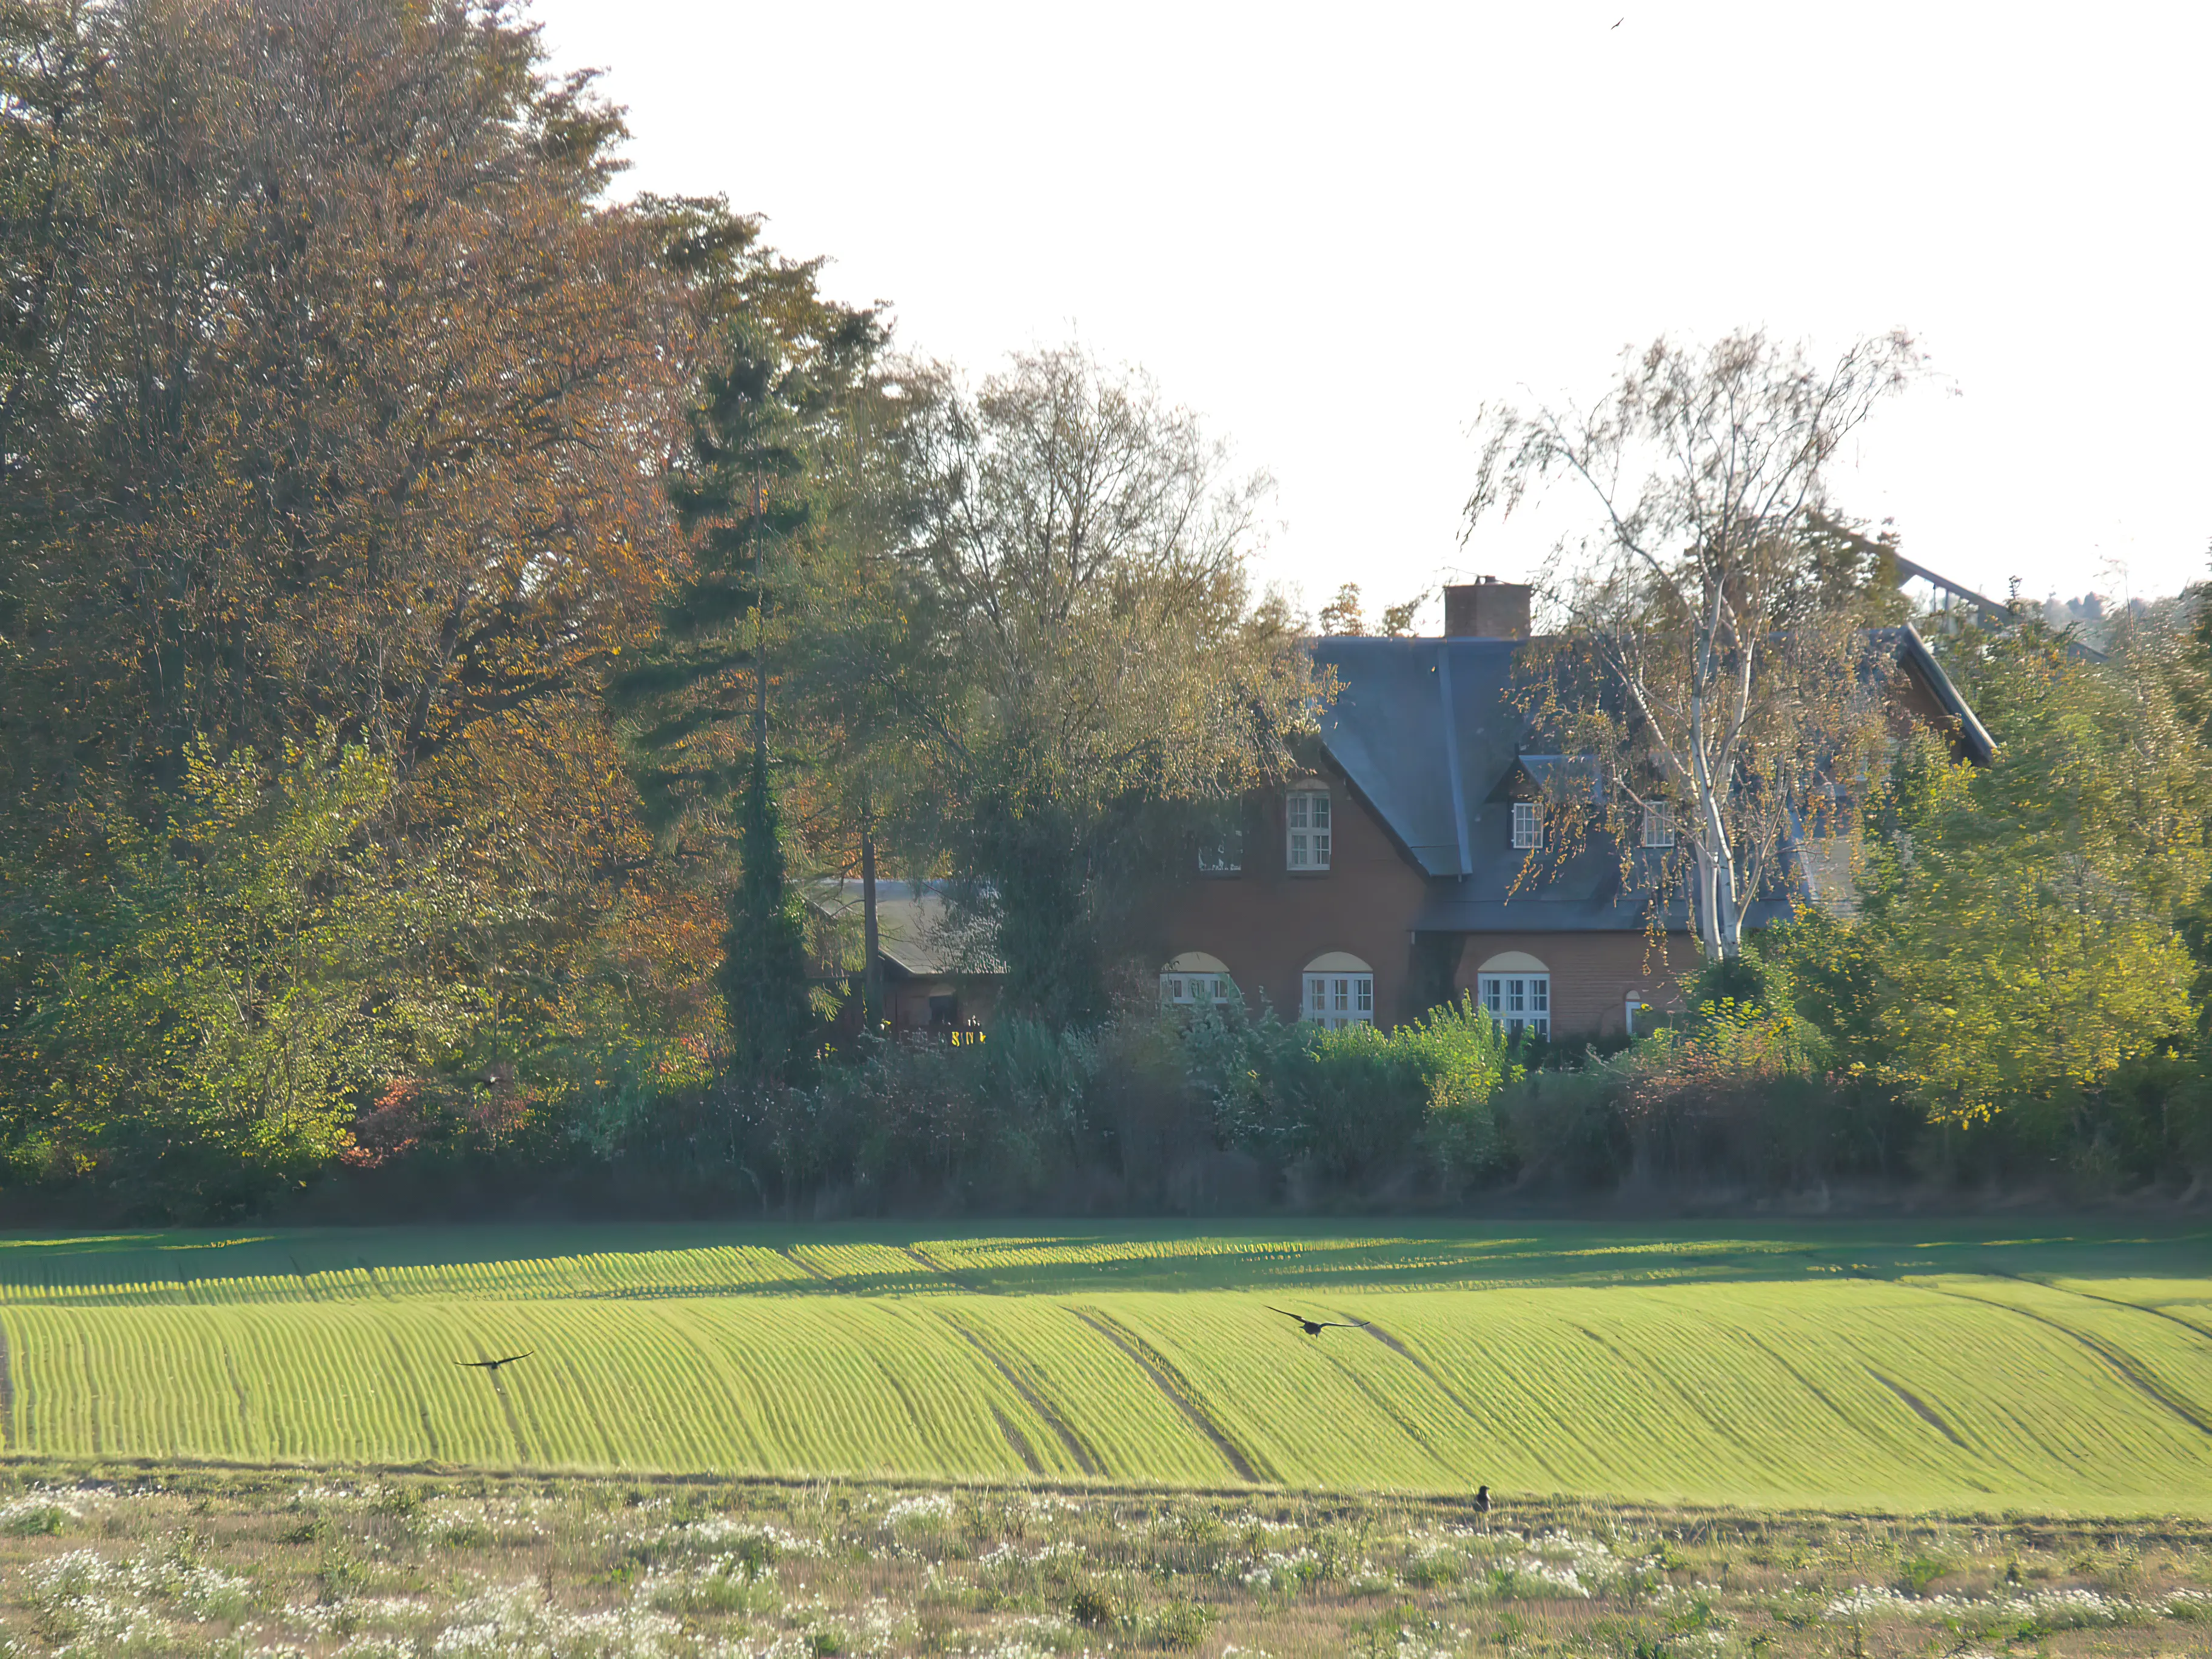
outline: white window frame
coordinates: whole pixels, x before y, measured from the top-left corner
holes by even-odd
[[[1664,803],[1646,803],[1643,810],[1641,845],[1647,849],[1672,848],[1675,843],[1675,832],[1668,810]]]
[[[1330,970],[1305,974],[1302,1017],[1333,1030],[1356,1025],[1372,1025],[1374,1009],[1373,975],[1370,972]]]
[[[1333,848],[1333,813],[1330,793],[1324,787],[1291,789],[1285,796],[1285,867],[1291,872],[1325,872],[1331,867]]]
[[[1478,997],[1494,1021],[1510,1037],[1527,1030],[1548,1039],[1551,1030],[1551,975],[1547,972],[1510,970],[1478,975]]]
[[[1539,804],[1532,801],[1516,801],[1512,804],[1512,847],[1517,850],[1542,850],[1544,847],[1544,830],[1542,812]]]
[[[1650,1006],[1643,993],[1632,991],[1626,994],[1624,1004],[1624,1033],[1632,1037],[1637,1036],[1638,1014]]]
[[[1170,972],[1160,975],[1161,1000],[1167,1006],[1188,1008],[1217,1007],[1228,1004],[1234,994],[1233,981],[1228,975],[1206,972]]]

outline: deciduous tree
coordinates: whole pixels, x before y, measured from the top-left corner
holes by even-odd
[[[1747,908],[1776,879],[1785,848],[1831,813],[1885,732],[1878,673],[1871,675],[1862,629],[1875,619],[1869,559],[1856,541],[1822,529],[1827,470],[1844,441],[1919,370],[1920,353],[1903,332],[1857,342],[1826,366],[1756,331],[1733,335],[1701,351],[1663,339],[1626,362],[1620,381],[1595,404],[1490,409],[1476,485],[1465,507],[1468,532],[1512,512],[1532,489],[1570,479],[1595,511],[1593,528],[1562,539],[1553,570],[1564,634],[1541,659],[1530,701],[1542,730],[1588,769],[1563,769],[1553,817],[1566,830],[1553,850],[1571,851],[1577,831],[1601,830],[1621,850],[1624,877],[1663,897],[1684,873],[1680,862],[1644,854],[1647,814],[1685,851],[1697,933],[1711,957],[1739,951]]]
[[[1282,605],[1253,602],[1247,563],[1258,545],[1266,479],[1231,476],[1224,450],[1138,373],[1110,373],[1079,349],[1023,355],[972,395],[948,387],[918,451],[930,508],[918,546],[917,623],[930,643],[928,707],[917,726],[939,781],[939,843],[975,908],[990,922],[1014,1002],[1060,1022],[1085,1022],[1106,1011],[1109,973],[1136,894],[1163,865],[1161,808],[1232,796],[1291,769],[1293,738],[1310,726],[1318,691]]]

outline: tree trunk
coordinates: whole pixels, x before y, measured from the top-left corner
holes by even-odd
[[[883,977],[880,957],[878,909],[876,855],[872,815],[864,803],[861,822],[861,877],[863,887],[864,930],[863,1025],[868,1031],[875,1031],[883,1019]]]

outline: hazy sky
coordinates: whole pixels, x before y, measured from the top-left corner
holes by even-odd
[[[1518,521],[1459,544],[1474,415],[1486,401],[1598,393],[1626,344],[1753,325],[1828,348],[1900,324],[1922,337],[1941,375],[1877,415],[1832,492],[1847,512],[1894,522],[1911,557],[1984,591],[2169,592],[2203,572],[2212,528],[2212,289],[2204,260],[2212,118],[2201,76],[2212,49],[2212,7],[1650,5],[1634,0],[1440,6],[737,4],[704,0],[538,0],[556,64],[605,66],[611,95],[631,107],[635,185],[727,195],[789,253],[830,255],[832,293],[892,301],[903,344],[983,373],[1010,350],[1078,337],[1108,359],[1138,362],[1280,486],[1266,571],[1319,605],[1346,579],[1361,583],[1371,613],[1454,571],[1524,576],[1540,564],[1548,536]]]

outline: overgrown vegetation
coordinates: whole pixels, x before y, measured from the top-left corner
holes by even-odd
[[[1499,1650],[1603,1659],[1966,1649],[1990,1653],[2148,1656],[2196,1650],[2212,1608],[2212,1538],[2196,1522],[1917,1519],[1626,1507],[1505,1496],[1492,1517],[1477,1517],[1465,1500],[1193,1495],[1022,1487],[467,1480],[415,1472],[245,1475],[188,1469],[15,1467],[0,1492],[0,1638],[21,1654],[113,1651],[390,1656],[532,1653],[567,1659],[691,1659],[692,1656],[1042,1655],[1197,1651],[1445,1659]]]

